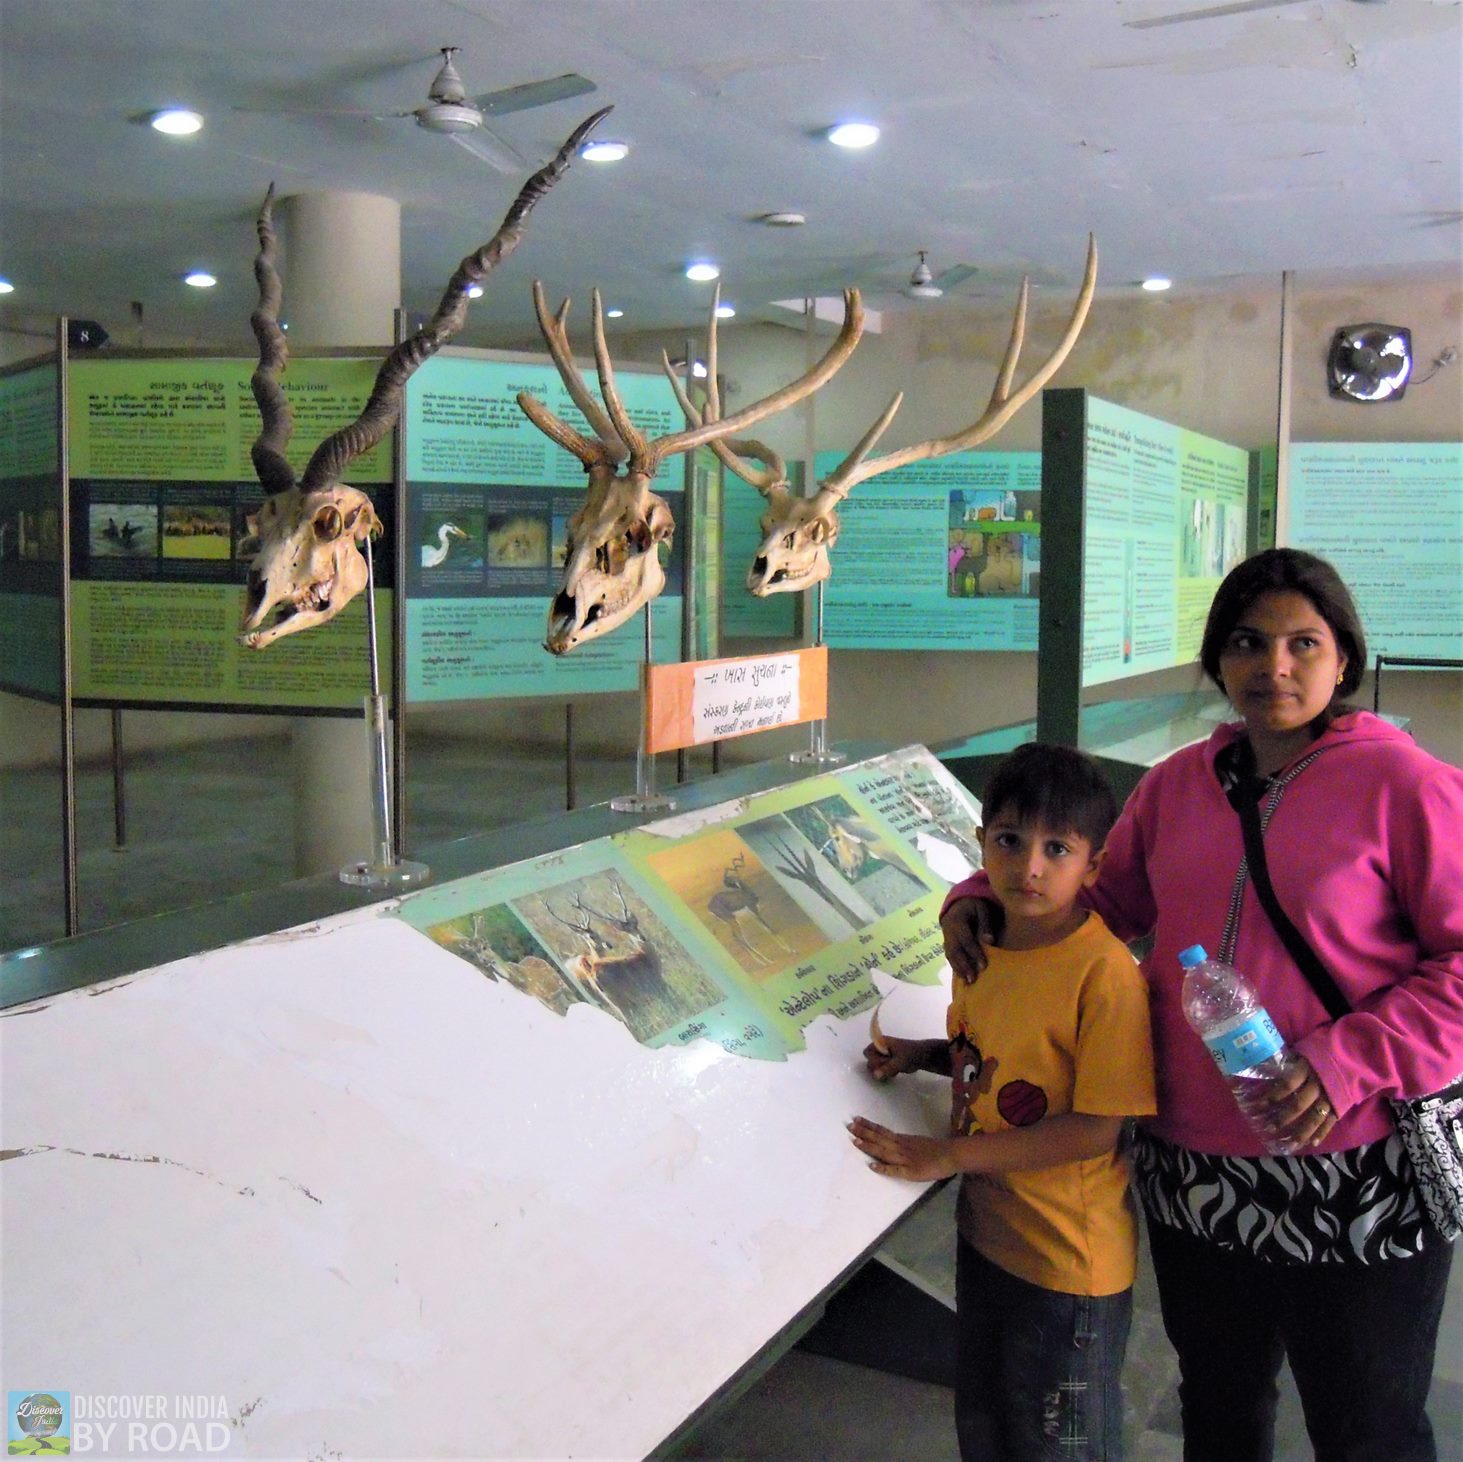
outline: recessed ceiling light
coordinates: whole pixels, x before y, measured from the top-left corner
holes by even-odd
[[[586,161],[607,163],[622,160],[629,154],[629,145],[623,141],[611,140],[598,140],[584,143],[580,149],[580,154]]]
[[[699,261],[691,264],[685,271],[686,278],[699,282],[708,282],[719,278],[721,272],[718,265],[708,261]]]
[[[467,298],[472,299],[480,298],[484,293],[483,285],[474,283],[469,285],[466,291]]]
[[[192,135],[201,130],[204,124],[204,119],[199,113],[186,109],[170,108],[154,112],[148,119],[152,128],[167,135],[176,136]]]
[[[1164,292],[1172,287],[1172,279],[1162,276],[1151,276],[1144,279],[1141,283],[1141,287],[1144,291],[1153,292]]]
[[[611,308],[606,311],[606,318],[613,319],[623,318],[624,310],[620,308]]]
[[[759,221],[770,227],[797,227],[806,224],[806,216],[802,213],[790,211],[778,211],[761,215]]]
[[[715,313],[717,318],[726,319],[735,317],[736,313],[734,306],[728,303],[723,303],[717,306]]]
[[[205,271],[198,270],[191,272],[184,276],[184,283],[194,288],[205,289],[214,287],[217,282],[216,277]]]
[[[707,375],[707,367],[705,362],[699,359],[693,362],[692,369],[692,374],[694,378],[705,378]]]
[[[12,293],[14,290],[14,285],[7,279],[0,278],[0,295]]]
[[[880,130],[875,124],[854,121],[836,125],[827,131],[827,140],[837,146],[848,149],[861,149],[873,145],[880,137]]]

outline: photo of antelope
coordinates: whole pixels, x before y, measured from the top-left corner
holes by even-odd
[[[231,553],[231,515],[229,507],[206,505],[167,505],[162,510],[162,556],[166,558],[228,561]]]
[[[560,1016],[584,997],[572,987],[558,968],[546,956],[547,952],[507,904],[482,909],[431,927],[426,932],[434,941],[478,967],[491,981],[503,980]]]
[[[93,557],[156,557],[158,550],[158,509],[154,503],[93,503],[88,506],[88,552]]]
[[[692,913],[745,973],[759,981],[817,952],[828,944],[828,936],[769,873],[755,852],[733,830],[713,829],[662,852],[647,855],[656,873],[670,885]]]
[[[638,1042],[650,1043],[721,1001],[724,995],[620,872],[610,869],[512,900],[511,907],[549,952],[575,998],[596,1006],[624,1024]]]

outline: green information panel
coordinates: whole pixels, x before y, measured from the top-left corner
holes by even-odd
[[[1355,594],[1371,654],[1463,659],[1463,444],[1303,443],[1291,447],[1289,485],[1289,542],[1331,561]]]
[[[838,511],[842,525],[825,598],[825,640],[839,648],[962,650],[1034,650],[1037,645],[1041,562],[1040,453],[965,453],[902,468],[856,487]],[[820,480],[835,470],[843,454],[819,453],[815,464]]]
[[[0,689],[56,701],[61,695],[60,615],[62,587],[60,485],[58,474],[58,366],[53,360],[0,375]]]
[[[248,452],[259,431],[259,416],[249,388],[253,360],[126,356],[76,362],[69,372],[74,691],[78,699],[98,704],[219,709],[359,711],[369,685],[363,596],[326,625],[280,639],[262,651],[237,645],[251,546],[245,520],[263,500]],[[360,415],[380,362],[375,357],[292,360],[282,382],[296,417],[288,457],[299,472],[319,442]],[[392,584],[390,438],[352,464],[347,479],[369,493],[386,530],[373,549],[382,662],[389,664]]]
[[[638,616],[610,634],[556,658],[543,649],[550,604],[559,587],[569,520],[583,503],[585,474],[581,464],[532,425],[515,402],[518,391],[527,391],[586,434],[591,434],[552,364],[448,353],[428,361],[409,382],[407,404],[406,566],[407,698],[418,702],[514,696],[557,696],[635,689],[644,655],[643,618]],[[687,528],[683,461],[672,457],[655,485],[676,519],[677,531],[666,560],[667,584],[653,608],[652,643],[657,662],[681,659],[681,620]],[[667,380],[645,372],[622,371],[616,380],[627,411],[649,438],[680,430],[684,420]]]
[[[72,478],[131,479],[252,484],[256,499],[259,492],[249,453],[261,425],[249,382],[257,362],[248,359],[124,358],[74,360],[69,366],[70,470]],[[356,418],[364,406],[381,361],[373,358],[291,360],[280,382],[294,415],[294,430],[286,455],[298,473],[321,441]],[[391,481],[390,438],[350,465],[349,480],[355,486]]]
[[[1245,555],[1249,467],[1247,451],[1088,396],[1085,448],[1085,494],[1082,683],[1089,686],[1192,661],[1196,657],[1209,605],[1223,575]]]

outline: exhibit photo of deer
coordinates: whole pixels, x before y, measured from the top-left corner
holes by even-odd
[[[504,903],[476,911],[428,928],[425,932],[438,944],[474,964],[489,980],[503,980],[560,1016],[585,997],[569,984],[561,970],[546,957],[547,952],[513,910]]]
[[[720,1002],[725,995],[619,871],[611,870],[578,878],[511,901],[511,907],[552,955],[574,997],[604,1011],[627,1027],[636,1040],[648,1044]]]
[[[88,552],[92,558],[153,558],[158,554],[158,509],[154,503],[121,502],[93,503],[88,509]]]
[[[769,873],[758,855],[735,831],[719,829],[704,833],[663,852],[651,853],[647,861],[744,972],[759,981],[823,949],[829,941],[827,933]]]
[[[484,563],[483,542],[484,515],[479,511],[447,513],[436,512],[424,514],[420,535],[419,554],[420,567],[427,576],[444,568],[479,571]]]
[[[231,512],[228,506],[200,505],[167,505],[162,510],[162,554],[164,558],[227,561],[232,552]]]

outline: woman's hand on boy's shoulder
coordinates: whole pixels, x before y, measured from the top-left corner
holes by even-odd
[[[937,1181],[954,1175],[958,1171],[950,1140],[914,1134],[898,1134],[864,1117],[856,1116],[846,1125],[854,1145],[869,1158],[869,1166],[877,1173],[910,1181]]]
[[[943,911],[940,922],[945,954],[955,977],[965,983],[974,983],[987,965],[986,945],[994,944],[999,934],[1002,910],[996,900],[971,895],[952,902]]]

